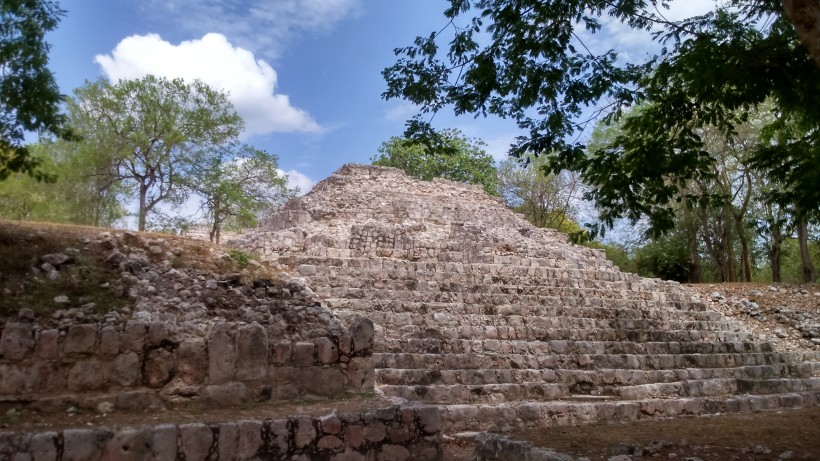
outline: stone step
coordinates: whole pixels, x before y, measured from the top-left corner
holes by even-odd
[[[524,400],[546,401],[567,398],[571,395],[568,386],[561,384],[523,384],[504,383],[502,384],[476,385],[430,385],[408,386],[381,385],[376,388],[386,396],[399,398],[415,402],[424,402],[430,404],[453,404],[457,403],[472,404],[483,404],[509,402]]]
[[[470,335],[469,331],[457,330],[458,337],[438,339],[429,334],[427,338],[421,339],[404,332],[405,337],[401,339],[386,338],[381,340],[383,347],[378,352],[445,353],[468,353],[481,354],[512,353],[525,355],[534,354],[542,356],[552,354],[576,355],[589,354],[633,354],[644,355],[677,354],[752,353],[761,353],[774,352],[773,344],[741,341],[737,342],[667,341],[649,341],[645,342],[624,340],[609,341],[599,340],[580,341],[564,340],[547,340],[509,339],[506,334],[485,335],[483,339],[461,339],[465,338],[482,338],[481,334]],[[397,350],[391,350],[391,346],[402,346]],[[501,337],[506,339],[494,339]]]
[[[564,295],[571,294],[593,297],[632,299],[639,299],[668,302],[692,302],[692,295],[675,292],[662,291],[655,287],[627,282],[613,282],[604,280],[555,278],[547,275],[542,277],[465,272],[425,272],[363,271],[353,268],[340,270],[331,267],[309,266],[301,266],[298,270],[301,275],[310,277],[313,286],[333,288],[341,287],[365,289],[500,294]]]
[[[820,391],[820,377],[813,377],[806,379],[790,379],[786,378],[776,379],[738,379],[737,382],[738,393],[745,394],[767,394],[812,391]]]
[[[781,364],[807,367],[815,371],[818,360],[817,353],[787,352],[769,353],[703,354],[670,354],[648,355],[611,354],[598,355],[592,354],[581,357],[576,355],[558,355],[486,354],[482,355],[470,354],[380,353],[374,353],[374,361],[376,368],[421,369],[430,370],[477,369],[597,369],[652,370],[707,369],[730,367],[773,365]]]
[[[569,340],[541,338],[536,340],[522,339],[488,339],[475,339],[447,338],[441,339],[430,337],[423,339],[415,337],[424,335],[413,334],[409,331],[403,331],[404,338],[377,338],[377,351],[385,353],[451,353],[496,354],[500,353],[528,355],[533,354],[541,356],[553,354],[566,355],[602,355],[606,354],[655,355],[734,353],[762,353],[773,352],[773,344],[740,341],[736,342],[661,341],[640,342],[627,339],[613,341],[593,340]],[[470,335],[458,335],[466,338]]]
[[[665,305],[661,307],[627,306],[624,302],[604,300],[597,306],[591,305],[591,299],[584,300],[586,304],[572,305],[573,298],[562,300],[556,297],[528,297],[529,299],[514,299],[499,295],[487,300],[444,300],[416,301],[407,299],[410,292],[391,292],[367,293],[360,291],[353,297],[322,296],[319,292],[323,305],[336,311],[349,310],[359,312],[387,313],[391,315],[414,314],[482,315],[488,317],[511,318],[529,318],[533,317],[547,319],[563,317],[608,320],[625,320],[700,321],[730,321],[717,312],[672,309]]]
[[[383,341],[389,351],[402,351],[401,345],[406,341],[428,341],[420,338],[443,337],[444,339],[429,339],[442,342],[441,350],[462,351],[465,341],[475,344],[482,344],[484,346],[470,350],[494,352],[491,341],[535,341],[556,344],[561,341],[566,342],[589,342],[597,340],[613,342],[622,341],[639,343],[646,342],[717,342],[734,343],[745,342],[750,339],[750,334],[746,332],[722,331],[674,330],[602,330],[588,329],[539,330],[528,328],[512,328],[502,327],[494,334],[472,341],[467,338],[481,338],[483,337],[465,334],[463,329],[453,326],[449,332],[434,327],[382,325]],[[450,345],[448,350],[444,344]]]
[[[621,400],[663,399],[687,397],[724,397],[741,393],[760,395],[765,394],[778,394],[794,392],[820,391],[820,385],[814,380],[787,379],[751,380],[740,381],[733,378],[704,379],[630,386],[606,386],[602,387],[586,386],[571,386],[561,383],[513,383],[470,385],[454,384],[456,385],[436,384],[409,386],[381,385],[377,387],[385,396],[435,404],[452,404],[456,403],[477,404],[495,403],[525,400],[535,401],[567,399],[583,395],[600,396],[611,396]],[[742,392],[743,388],[748,388],[750,392]]]
[[[649,318],[657,310],[655,317],[668,317],[674,312],[706,312],[705,306],[699,303],[642,299],[636,296],[624,297],[609,296],[605,290],[587,294],[577,289],[562,289],[537,293],[517,292],[507,293],[452,291],[428,291],[380,288],[358,288],[346,286],[331,287],[311,282],[311,287],[317,296],[325,300],[337,299],[348,300],[348,307],[341,304],[328,306],[344,308],[367,309],[367,305],[356,301],[361,300],[383,301],[379,303],[373,303],[373,307],[384,306],[390,310],[407,311],[400,306],[415,303],[463,304],[467,306],[479,305],[491,309],[495,306],[513,306],[517,310],[527,310],[531,312],[540,312],[545,309],[541,315],[546,315],[550,308],[574,309],[581,308],[602,308],[614,311],[600,318],[631,318],[626,316],[611,315],[616,311],[637,309],[646,311],[636,318]]]
[[[463,369],[441,370],[382,368],[376,370],[377,383],[385,385],[400,385],[409,386],[439,384],[451,385],[455,384],[472,385],[513,383],[518,384],[551,383],[560,383],[573,387],[581,387],[630,386],[657,383],[665,383],[695,379],[728,379],[732,378],[751,379],[767,379],[788,376],[796,378],[813,378],[813,370],[792,369],[784,364],[754,366],[705,369],[639,370],[609,369],[588,370],[568,369]],[[817,363],[815,374],[820,375],[820,363]]]
[[[351,268],[360,273],[397,274],[408,272],[417,276],[439,273],[458,273],[501,274],[513,277],[531,276],[543,279],[595,280],[632,283],[632,288],[647,287],[680,288],[678,283],[647,279],[643,279],[632,273],[621,272],[605,259],[595,262],[602,262],[594,267],[585,267],[585,261],[570,261],[559,258],[522,256],[481,255],[472,261],[466,261],[449,251],[438,252],[442,259],[422,259],[417,261],[401,258],[394,259],[365,256],[354,256],[352,251],[341,250],[331,251],[334,255],[289,255],[278,258],[278,263],[298,269],[302,276],[334,272],[344,274],[344,269]],[[315,266],[315,270],[304,266]]]
[[[438,405],[442,415],[443,430],[448,433],[467,431],[504,431],[543,428],[548,427],[599,424],[691,415],[750,412],[788,408],[812,407],[820,404],[820,392],[816,391],[768,394],[633,400],[627,401],[608,399],[590,399],[586,396],[574,396],[561,401],[529,401],[474,405],[464,404]]]
[[[606,282],[619,285],[612,286],[613,289],[624,289],[634,292],[642,290],[668,293],[678,296],[684,291],[680,285],[674,282],[646,279],[642,279],[634,274],[621,272],[606,260],[594,267],[584,267],[583,263],[574,263],[573,267],[569,267],[559,259],[507,256],[493,256],[493,261],[483,260],[469,263],[440,261],[375,258],[363,257],[350,257],[347,250],[347,256],[319,256],[291,255],[280,258],[277,262],[297,269],[302,276],[339,275],[360,275],[380,279],[405,279],[423,280],[443,274],[451,274],[501,277],[505,280],[536,280],[540,283],[554,284]],[[487,283],[483,278],[475,283]]]

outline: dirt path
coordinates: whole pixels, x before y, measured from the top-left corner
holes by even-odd
[[[587,456],[592,461],[605,460],[618,455],[629,455],[634,459],[699,459],[704,461],[741,460],[820,460],[820,408],[755,413],[682,418],[634,423],[551,428],[535,432],[513,433],[510,438],[529,441],[537,446],[546,447],[577,457]]]

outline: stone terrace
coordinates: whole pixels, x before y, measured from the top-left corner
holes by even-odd
[[[570,244],[562,233],[536,228],[504,206],[502,200],[486,196],[479,187],[442,180],[427,182],[413,180],[397,169],[347,164],[304,197],[295,200],[257,231],[232,243],[299,272],[323,303],[345,323],[364,314],[376,324],[375,358],[377,389],[390,397],[440,405],[447,430],[505,429],[701,413],[749,411],[757,409],[816,405],[820,394],[820,363],[816,352],[777,352],[771,344],[755,342],[742,325],[711,311],[682,285],[621,272],[598,251]]]

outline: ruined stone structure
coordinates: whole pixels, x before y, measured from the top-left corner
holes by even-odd
[[[377,325],[374,352],[377,390],[390,397],[439,405],[448,430],[502,429],[686,414],[745,411],[766,408],[815,405],[820,397],[820,365],[817,353],[775,351],[770,344],[755,342],[742,326],[711,311],[681,285],[624,273],[605,259],[602,252],[570,244],[561,233],[534,227],[476,187],[443,180],[416,182],[397,169],[349,164],[318,184],[310,194],[291,202],[259,230],[245,235],[235,245],[297,271],[320,299],[343,323],[364,315]]]

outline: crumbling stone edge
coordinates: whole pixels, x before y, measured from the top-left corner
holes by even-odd
[[[473,440],[475,447],[474,458],[478,461],[576,461],[575,457],[546,448],[535,447],[528,442],[512,440],[500,434],[484,432],[480,433],[466,433],[460,436]]]
[[[224,460],[244,459],[299,460],[323,459],[330,460],[442,460],[441,412],[434,406],[393,406],[362,413],[334,413],[321,417],[299,416],[267,420],[248,420],[218,423],[193,423],[117,428],[88,428],[38,432],[0,432],[0,460],[29,459],[48,461],[79,460],[153,459],[158,460],[191,460],[195,459]]]

